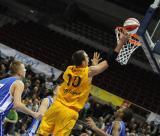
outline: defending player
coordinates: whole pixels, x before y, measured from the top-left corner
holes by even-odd
[[[47,110],[53,102],[55,97],[56,97],[56,93],[59,87],[58,85],[55,90],[54,89],[53,94],[48,95],[47,97],[43,99],[39,108],[38,112],[39,112],[43,115]],[[35,136],[39,127],[39,126],[41,122],[41,120],[35,119],[33,119],[32,123],[27,131],[27,136]]]
[[[27,108],[21,101],[21,96],[24,89],[24,85],[21,79],[25,77],[26,70],[24,64],[19,61],[15,61],[11,63],[10,69],[11,77],[0,80],[0,136],[2,136],[4,135],[3,126],[3,121],[5,117],[8,113],[11,108],[17,109],[18,110],[26,114],[28,114],[35,118],[41,118],[41,114],[39,113],[34,112]]]
[[[126,136],[126,127],[125,123],[127,122],[128,124],[132,118],[132,112],[131,110],[127,108],[122,108],[124,109],[120,109],[115,113],[114,117],[115,115],[115,120],[111,123],[109,127],[104,130],[98,128],[92,118],[90,118],[90,117],[86,119],[87,121],[87,125],[99,136]]]

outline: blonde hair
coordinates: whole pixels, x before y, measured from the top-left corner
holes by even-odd
[[[13,61],[10,65],[10,73],[13,75],[18,73],[20,67],[23,63],[19,61],[15,61],[17,60]]]

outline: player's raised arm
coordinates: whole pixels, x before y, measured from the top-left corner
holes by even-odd
[[[120,126],[119,122],[115,122],[113,125],[113,127],[112,136],[119,136],[120,134]]]
[[[101,73],[109,67],[109,65],[110,65],[114,62],[118,55],[118,54],[123,46],[125,44],[129,37],[126,31],[125,30],[121,30],[120,35],[120,40],[117,44],[116,48],[115,49],[110,51],[110,53],[109,51],[107,56],[106,54],[106,59],[100,63],[94,66],[90,66],[89,69],[89,77],[92,77]]]
[[[101,129],[96,126],[96,124],[91,117],[89,117],[85,120],[88,121],[86,123],[88,126],[89,127],[99,136],[111,136],[106,133]]]

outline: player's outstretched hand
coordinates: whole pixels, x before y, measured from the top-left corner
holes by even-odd
[[[35,112],[34,114],[34,118],[41,120],[43,115],[40,113],[39,112]]]
[[[100,53],[96,52],[94,52],[93,60],[92,58],[91,61],[93,66],[94,66],[98,64],[102,59],[101,57],[100,59]]]

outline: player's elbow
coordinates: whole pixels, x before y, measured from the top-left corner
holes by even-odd
[[[23,104],[15,102],[13,106],[13,108],[19,110],[17,109],[21,109],[21,105]]]
[[[13,108],[15,109],[19,109],[20,105],[19,107],[19,104],[14,104]]]
[[[100,74],[106,70],[108,66],[105,66],[107,67],[97,68],[94,72],[94,74],[95,76]]]

